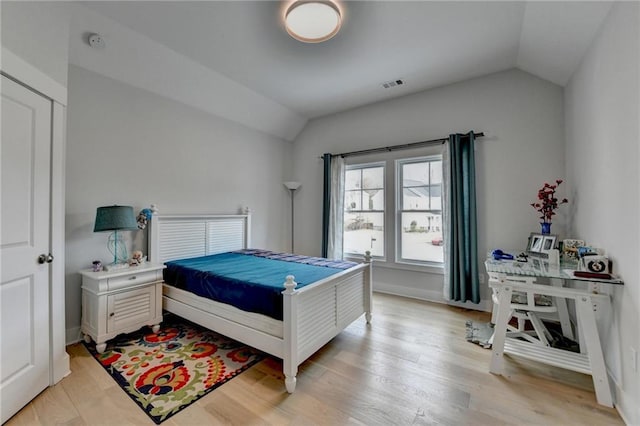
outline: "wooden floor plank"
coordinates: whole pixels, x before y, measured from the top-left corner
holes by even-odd
[[[79,412],[65,391],[62,382],[56,385],[48,388],[39,395],[32,403],[42,424],[64,424],[74,422],[79,416]]]
[[[590,376],[507,356],[503,377],[488,373],[491,351],[465,341],[466,320],[489,321],[489,313],[375,293],[373,322],[368,326],[361,318],[299,366],[297,391],[290,395],[284,388],[281,360],[268,357],[164,422],[163,426],[192,425],[391,425],[457,425],[566,424],[619,425],[624,424],[615,410],[597,404]],[[69,347],[72,373],[59,384],[46,390],[8,422],[6,426],[64,424],[69,425],[115,424],[120,425],[154,425],[152,421],[117,385],[80,343]]]

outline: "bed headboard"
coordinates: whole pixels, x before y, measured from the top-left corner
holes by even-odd
[[[250,247],[250,227],[251,215],[249,209],[245,209],[245,213],[233,215],[225,214],[173,215],[161,215],[153,208],[154,213],[148,225],[148,253],[150,262],[163,263],[167,261],[202,256],[236,250]]]

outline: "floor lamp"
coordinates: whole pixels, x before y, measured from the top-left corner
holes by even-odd
[[[294,192],[301,186],[300,182],[289,181],[284,183],[285,187],[290,190],[291,206],[291,252],[294,253],[294,199],[293,201]]]

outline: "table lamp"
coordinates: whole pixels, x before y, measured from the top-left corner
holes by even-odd
[[[133,207],[113,205],[113,206],[97,207],[94,232],[115,231],[109,236],[107,247],[114,257],[113,264],[105,266],[107,270],[119,268],[119,262],[126,262],[128,258],[126,247],[118,235],[118,231],[127,230],[138,230],[137,222],[134,215]]]

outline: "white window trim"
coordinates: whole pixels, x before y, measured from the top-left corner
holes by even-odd
[[[402,214],[405,210],[402,209],[402,199],[403,189],[402,184],[403,180],[402,173],[402,165],[407,164],[418,163],[428,161],[443,161],[443,155],[435,154],[431,155],[403,158],[394,160],[395,176],[394,186],[395,200],[394,213],[395,221],[395,264],[404,265],[422,268],[428,268],[434,270],[443,270],[444,266],[444,262],[428,261],[423,261],[411,259],[406,259],[402,257]],[[434,210],[415,210],[415,212],[430,212]],[[443,215],[443,209],[439,210]]]
[[[407,151],[378,153],[360,157],[349,158],[352,162],[347,163],[346,167],[357,167],[368,164],[380,164],[385,165],[385,253],[395,253],[397,243],[395,235],[396,231],[395,225],[396,217],[393,213],[396,207],[396,160],[424,157],[442,157],[442,151],[440,146],[430,146]],[[394,257],[389,256],[382,258],[376,257],[372,259],[373,265],[377,268],[411,271],[439,275],[444,275],[444,264],[435,263],[431,265],[407,263],[397,263]],[[362,255],[344,253],[344,259],[356,262],[362,262]],[[389,188],[394,191],[389,197]]]
[[[372,255],[372,261],[379,262],[386,262],[388,249],[388,240],[387,229],[389,224],[387,208],[387,195],[388,191],[387,184],[387,172],[388,166],[387,161],[379,161],[375,162],[357,163],[346,165],[345,170],[360,170],[368,168],[382,167],[383,169],[383,210],[367,210],[366,212],[377,213],[383,213],[383,234],[384,238],[383,251],[383,256],[376,256]],[[357,253],[345,252],[343,249],[343,258],[347,260],[357,261],[361,261],[363,254]],[[345,183],[345,194],[342,195],[346,197],[347,188]],[[364,212],[361,205],[361,210],[356,212]],[[344,240],[344,231],[343,229],[343,242]]]

